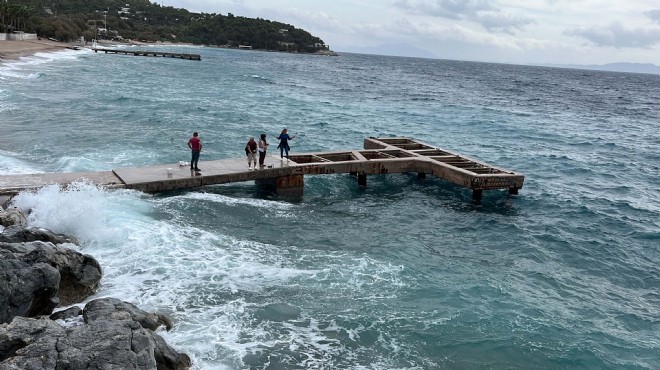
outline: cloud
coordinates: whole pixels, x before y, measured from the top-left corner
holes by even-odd
[[[392,4],[413,14],[434,16],[452,19],[460,19],[474,17],[479,12],[493,10],[487,0],[438,0],[429,2],[424,0],[419,1],[411,0],[394,0]]]
[[[565,31],[565,35],[580,37],[585,39],[598,46],[602,46],[620,48],[649,48],[660,42],[660,28],[645,29],[641,28],[626,28],[618,22],[613,22],[608,26],[602,27],[580,28]]]
[[[445,18],[455,20],[465,20],[479,24],[489,31],[512,34],[517,30],[521,30],[527,25],[534,23],[532,19],[522,16],[516,16],[504,13],[502,11],[491,6],[488,0],[437,0],[433,1],[423,0],[395,0],[391,3],[397,7],[402,9],[411,14],[416,15],[422,15]]]
[[[350,34],[355,32],[354,28],[351,26],[334,18],[323,11],[316,11],[304,10],[293,8],[286,8],[284,9],[279,9],[273,12],[279,17],[296,22],[298,25],[302,24],[312,26],[318,30],[324,30]]]
[[[525,17],[518,17],[498,12],[487,12],[478,15],[478,22],[485,28],[490,31],[500,32],[504,33],[513,34],[515,30],[522,30],[527,25],[535,23],[533,20]]]
[[[656,23],[660,23],[660,9],[654,9],[653,10],[645,11],[647,12],[643,13]]]

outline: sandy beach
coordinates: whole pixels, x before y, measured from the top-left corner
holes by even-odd
[[[57,42],[43,39],[41,40],[7,41],[0,41],[0,62],[10,60],[15,60],[21,57],[34,54],[38,52],[53,51],[64,49],[73,45],[67,43]]]

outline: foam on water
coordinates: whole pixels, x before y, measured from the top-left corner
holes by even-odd
[[[390,266],[365,256],[342,253],[302,253],[295,247],[278,246],[243,240],[206,231],[187,223],[185,218],[171,218],[178,212],[171,208],[183,201],[198,200],[218,202],[232,206],[273,207],[282,211],[291,211],[293,205],[282,202],[238,200],[216,194],[192,193],[166,198],[151,197],[132,191],[106,191],[85,183],[77,183],[66,189],[52,185],[35,192],[24,192],[13,198],[13,205],[30,212],[28,225],[48,228],[56,232],[76,236],[81,242],[84,253],[91,253],[100,261],[104,271],[103,281],[96,297],[109,296],[131,301],[144,309],[161,311],[171,315],[178,321],[176,330],[164,335],[175,345],[189,351],[200,368],[207,368],[220,359],[231,368],[244,366],[244,358],[259,357],[264,348],[290,347],[291,357],[282,361],[298,366],[318,366],[328,359],[350,354],[334,336],[345,330],[334,325],[320,329],[313,317],[295,308],[296,302],[307,288],[287,298],[291,292],[273,296],[268,291],[296,291],[301,283],[313,281],[313,290],[326,290],[331,299],[344,299],[348,296],[367,300],[384,298],[372,288],[386,284],[390,295],[402,287],[398,276],[402,266]],[[282,313],[281,308],[269,313],[272,298],[288,307],[293,314]],[[305,350],[309,356],[300,357],[296,352]],[[360,329],[350,329],[352,339]],[[273,331],[283,333],[273,338]]]
[[[122,205],[123,201],[118,203],[123,194],[130,194],[133,199],[133,209],[140,209],[139,194],[130,192],[113,192],[109,193],[95,186],[84,183],[75,183],[66,188],[56,185],[50,185],[33,192],[23,192],[11,199],[13,205],[29,213],[28,221],[31,226],[44,227],[59,233],[76,236],[84,245],[119,245],[126,239],[126,234],[122,229],[122,225],[116,223],[117,212],[122,212],[116,205]],[[127,221],[134,217],[126,217]]]

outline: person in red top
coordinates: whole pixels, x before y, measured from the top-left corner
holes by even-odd
[[[257,167],[257,143],[254,139],[254,137],[249,137],[249,141],[246,145],[245,150],[247,156],[248,164],[248,170],[252,170],[251,163],[255,164],[254,165],[254,168],[256,171]]]
[[[198,164],[200,153],[202,149],[202,145],[201,141],[198,137],[198,132],[194,132],[193,137],[188,140],[188,147],[192,150],[191,168],[199,172]]]

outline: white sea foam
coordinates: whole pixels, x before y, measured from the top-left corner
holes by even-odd
[[[79,183],[67,188],[52,185],[35,192],[24,192],[14,198],[13,204],[30,212],[28,224],[72,235],[80,240],[84,251],[98,259],[103,267],[104,277],[96,297],[110,296],[131,302],[148,311],[159,311],[171,315],[178,322],[173,331],[161,334],[173,345],[191,355],[197,368],[242,368],[244,359],[257,355],[266,348],[289,346],[290,351],[305,353],[303,357],[287,359],[304,367],[319,367],[328,358],[350,357],[355,355],[337,338],[338,333],[346,333],[353,341],[360,336],[363,327],[343,328],[332,320],[321,327],[317,319],[304,312],[293,322],[263,319],[255,324],[255,312],[270,302],[254,297],[268,297],[274,291],[303,284],[307,286],[303,291],[323,291],[327,301],[354,299],[370,295],[377,299],[384,299],[374,290],[395,292],[404,287],[400,280],[401,266],[386,264],[364,255],[353,255],[349,253],[309,251],[243,240],[198,228],[185,218],[173,218],[182,200],[194,200],[240,206],[269,206],[289,213],[294,206],[288,203],[255,199],[234,199],[223,195],[193,192],[168,198],[154,197],[128,190],[107,191],[85,183]],[[276,295],[276,302],[287,299]]]
[[[183,198],[201,200],[220,203],[228,205],[237,206],[249,205],[257,207],[265,207],[276,208],[279,210],[289,210],[294,207],[291,203],[258,199],[252,199],[234,198],[217,194],[197,192],[192,192],[182,196]]]
[[[0,65],[0,79],[6,79],[10,78],[21,79],[36,79],[43,75],[43,71],[35,71],[35,68],[45,64],[66,60],[74,60],[86,54],[92,53],[92,49],[83,48],[79,50],[74,50],[68,49],[49,52],[38,52],[32,55],[21,57],[17,60],[6,61]]]
[[[56,232],[75,236],[84,244],[92,245],[105,244],[116,244],[127,238],[121,224],[115,223],[116,213],[123,211],[115,206],[117,198],[128,192],[107,192],[93,185],[85,183],[75,183],[65,188],[58,185],[50,185],[33,192],[24,191],[12,199],[12,205],[29,212],[28,222],[31,226],[44,227]],[[138,198],[134,194],[132,198]]]
[[[270,200],[249,198],[235,198],[219,194],[199,192],[191,192],[180,196],[169,198],[165,198],[162,202],[173,203],[179,203],[183,200],[196,200],[217,203],[233,207],[234,206],[249,206],[258,209],[267,210],[270,212],[262,212],[264,217],[292,218],[291,210],[295,206],[290,203]]]

